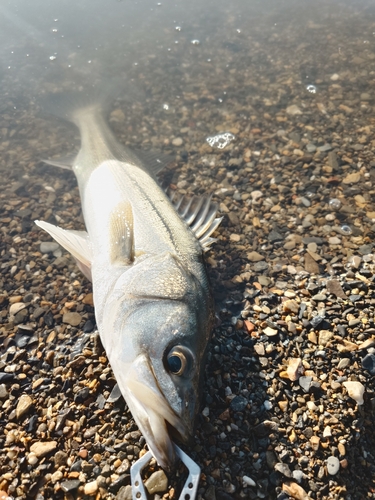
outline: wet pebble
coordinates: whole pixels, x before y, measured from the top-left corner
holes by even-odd
[[[168,486],[168,479],[163,470],[159,470],[155,472],[145,481],[145,486],[149,494],[162,493],[166,491]]]
[[[339,472],[340,466],[340,462],[338,458],[334,456],[330,456],[327,460],[327,470],[330,475],[335,475]]]

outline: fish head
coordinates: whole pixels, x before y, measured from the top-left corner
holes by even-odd
[[[195,417],[199,407],[203,359],[205,355],[209,331],[201,331],[202,325],[196,313],[190,305],[179,301],[163,301],[149,303],[138,309],[136,316],[140,318],[142,333],[138,329],[139,351],[129,371],[126,384],[126,400],[132,413],[146,440],[149,447],[159,464],[166,470],[172,470],[176,461],[173,439],[187,443],[192,436]]]
[[[139,261],[117,280],[111,296],[107,296],[103,323],[99,328],[106,351],[119,387],[136,422],[157,462],[167,471],[175,468],[176,460],[174,438],[186,444],[192,435],[195,417],[199,407],[202,371],[212,324],[212,299],[206,279],[205,271],[192,273],[173,255],[167,253]]]
[[[120,342],[112,353],[106,347],[114,374],[127,404],[153,455],[162,468],[169,472],[175,468],[176,460],[174,438],[186,444],[192,436],[195,417],[199,408],[202,368],[211,329],[210,313],[206,318],[201,318],[198,305],[181,301],[159,300],[137,300],[121,329],[132,340],[131,347],[122,348]]]

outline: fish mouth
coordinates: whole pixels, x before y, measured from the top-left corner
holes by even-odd
[[[174,444],[171,438],[175,437],[179,440],[186,443],[190,439],[192,432],[191,423],[187,424],[182,419],[171,407],[161,390],[147,356],[141,354],[133,363],[122,384],[124,391],[124,396],[132,415],[144,437],[151,452],[160,466],[169,473],[173,471],[177,461]]]

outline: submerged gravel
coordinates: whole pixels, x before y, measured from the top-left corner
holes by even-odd
[[[217,320],[208,356],[201,412],[198,416],[196,436],[187,453],[203,468],[198,497],[206,500],[247,499],[353,499],[372,498],[375,490],[375,386],[375,249],[375,168],[373,127],[374,93],[371,65],[375,57],[372,25],[366,7],[334,9],[319,1],[313,8],[298,8],[290,18],[277,9],[255,19],[244,17],[243,26],[229,14],[225,26],[226,40],[217,32],[199,42],[181,29],[170,33],[171,44],[177,36],[181,52],[169,52],[161,73],[157,57],[143,56],[130,75],[144,87],[147,98],[133,103],[116,102],[109,119],[121,142],[146,150],[157,148],[177,157],[178,166],[164,176],[171,189],[184,193],[213,193],[224,219],[207,260],[217,307]],[[130,498],[130,465],[146,451],[145,443],[122,399],[112,393],[115,381],[96,331],[91,285],[78,271],[72,259],[33,224],[35,218],[77,229],[83,228],[76,179],[68,172],[40,165],[39,158],[67,152],[76,141],[75,131],[62,124],[46,122],[29,110],[14,110],[13,101],[5,100],[1,121],[1,221],[0,334],[0,498],[27,499]],[[168,480],[154,462],[145,473],[151,498],[178,498],[184,470]]]

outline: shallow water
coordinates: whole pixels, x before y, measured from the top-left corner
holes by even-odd
[[[0,384],[5,384],[0,412],[5,431],[1,435],[0,490],[24,499],[29,488],[40,499],[63,497],[59,484],[70,478],[72,463],[85,455],[101,454],[97,471],[80,478],[82,484],[95,479],[106,464],[121,478],[124,470],[113,466],[119,454],[110,441],[112,432],[119,441],[136,428],[122,406],[105,403],[115,382],[95,337],[81,342],[82,332],[95,330],[90,287],[67,256],[40,253],[40,242],[49,239],[32,224],[36,217],[76,229],[82,228],[78,190],[72,173],[44,166],[40,159],[76,152],[80,142],[75,128],[47,115],[39,106],[39,97],[54,91],[117,82],[108,120],[120,141],[137,149],[162,151],[177,158],[177,168],[166,173],[166,181],[183,193],[213,193],[224,217],[216,245],[207,257],[219,317],[209,355],[203,405],[195,441],[189,452],[203,469],[200,498],[282,498],[292,477],[313,498],[359,499],[373,496],[374,452],[373,414],[375,406],[372,361],[375,331],[373,298],[375,211],[374,111],[375,9],[372,1],[247,1],[175,2],[79,1],[4,1],[0,8],[0,148],[1,294],[0,334],[3,343]],[[39,477],[57,472],[52,460],[40,460],[34,470],[27,469],[28,439],[46,441],[56,439],[71,461],[61,465],[62,478],[42,484]],[[364,404],[357,406],[342,384],[358,380],[366,390]],[[299,358],[304,362],[305,380],[300,383],[286,374],[289,360]],[[33,396],[34,408],[18,419],[16,410],[18,398],[24,393]],[[72,407],[63,430],[50,424],[61,418],[60,394],[66,407]],[[62,319],[71,310],[82,316],[76,327]],[[130,446],[142,448],[145,443],[134,434],[126,438]],[[114,498],[119,488],[108,491],[102,483],[102,497]],[[11,315],[12,298],[26,307]],[[332,457],[340,459],[339,472],[332,473]],[[20,435],[13,441],[5,435],[16,430]],[[137,451],[126,449],[128,457],[137,457]],[[104,430],[95,437],[95,426]],[[77,392],[89,388],[89,395]]]

